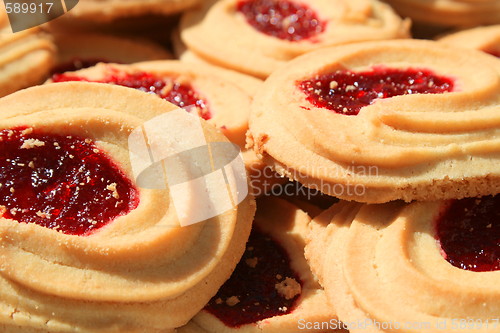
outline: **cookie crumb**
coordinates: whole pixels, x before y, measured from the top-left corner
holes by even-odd
[[[37,210],[36,215],[42,218],[50,218],[50,214],[40,211],[38,211]]]
[[[330,89],[336,89],[339,85],[337,81],[331,81],[329,85]]]
[[[24,130],[20,133],[23,135],[28,135],[32,133],[33,133],[33,128],[28,128]]]
[[[117,190],[117,184],[115,183],[111,183],[113,184],[107,185],[106,189],[112,192],[112,196],[116,199],[119,199],[119,194]]]
[[[249,267],[254,268],[255,268],[258,262],[258,258],[256,257],[252,258],[249,258],[245,260],[245,262]]]
[[[226,304],[229,306],[234,306],[240,302],[239,298],[236,296],[232,296],[226,299]]]
[[[293,298],[301,293],[301,286],[295,279],[287,277],[285,280],[279,283],[275,284],[275,287],[279,294],[285,298],[285,299],[289,300]]]
[[[215,302],[215,303],[219,305],[223,303],[222,299],[220,297],[216,299]]]
[[[41,147],[45,145],[45,142],[41,141],[37,139],[25,139],[23,143],[20,148],[23,149],[30,149],[38,147]]]

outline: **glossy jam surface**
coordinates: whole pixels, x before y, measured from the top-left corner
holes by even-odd
[[[306,5],[299,2],[283,0],[244,0],[238,2],[237,7],[238,12],[242,13],[251,26],[260,32],[280,39],[291,41],[297,41],[309,39],[325,31],[326,23],[320,20],[314,10],[313,10]]]
[[[301,283],[296,273],[290,268],[289,257],[285,250],[271,238],[254,228],[250,236],[245,253],[229,280],[225,283],[204,309],[214,315],[230,327],[237,327],[275,316],[283,315],[291,312],[294,308],[298,295],[288,300],[277,291],[276,284],[292,277],[297,282]]]
[[[319,75],[311,79],[300,82],[297,84],[305,94],[308,101],[315,106],[328,109],[342,115],[357,115],[362,108],[371,104],[376,100],[402,95],[417,94],[436,94],[454,91],[454,81],[449,78],[436,75],[431,70],[414,68],[398,69],[378,66],[368,71],[356,72],[342,70],[331,73]]]
[[[481,272],[482,271],[493,271],[500,270],[500,195],[493,196],[487,196],[480,198],[470,198],[452,201],[440,215],[436,221],[436,237],[440,243],[444,258],[453,265],[462,269]]]
[[[52,74],[60,74],[65,72],[74,71],[86,68],[91,67],[101,62],[109,62],[103,59],[92,58],[81,59],[83,58],[73,58],[67,62],[58,65],[52,70]]]
[[[33,223],[68,234],[82,236],[87,235],[104,226],[119,216],[124,215],[136,208],[139,202],[137,190],[113,162],[90,140],[76,137],[37,133],[29,129],[13,129],[0,131],[0,213],[3,217],[26,223]]]
[[[80,81],[88,81],[114,84],[140,90],[148,93],[152,93],[179,107],[184,108],[190,112],[195,112],[201,117],[206,120],[211,119],[211,114],[206,101],[195,90],[189,83],[181,83],[173,80],[157,77],[149,73],[140,72],[132,73],[124,73],[116,71],[116,73],[111,74],[100,80],[92,80],[69,73],[59,74],[54,75],[51,79],[55,82]]]

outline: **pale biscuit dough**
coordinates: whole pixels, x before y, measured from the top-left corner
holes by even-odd
[[[121,18],[136,17],[151,14],[168,15],[178,13],[197,5],[202,1],[198,0],[80,0],[77,6],[67,13],[65,20],[78,19],[82,19],[91,22],[106,22]]]
[[[140,39],[125,38],[116,36],[96,33],[67,33],[60,31],[53,31],[51,34],[57,47],[58,52],[57,61],[58,65],[70,63],[75,59],[80,60],[97,60],[125,64],[146,61],[171,59],[172,55],[164,48],[152,42]]]
[[[183,325],[203,307],[229,276],[242,255],[250,230],[255,208],[254,200],[250,195],[234,209],[216,217],[187,227],[181,227],[168,190],[157,190],[140,188],[139,193],[140,205],[128,214],[117,218],[105,227],[86,237],[68,235],[33,224],[27,224],[0,217],[0,324],[10,332],[48,331],[53,332],[166,332]],[[30,124],[36,131],[77,136],[91,139],[115,161],[129,178],[133,180],[128,148],[128,135],[147,120],[178,108],[158,98],[129,88],[93,83],[69,82],[34,87],[13,94],[0,100],[0,128],[13,128]],[[228,142],[213,127],[201,122],[207,142]]]
[[[51,69],[55,62],[56,54],[56,48],[50,37],[42,33],[39,28],[34,28],[15,33],[12,33],[6,13],[2,9],[0,12],[0,97],[7,95],[20,89],[28,87],[43,82],[49,74]]]
[[[307,5],[317,12],[320,19],[327,22],[326,30],[313,38],[295,42],[280,39],[261,33],[248,24],[243,16],[235,10],[238,0],[225,0],[221,1],[207,1],[202,8],[188,12],[183,16],[180,27],[182,40],[190,50],[206,60],[220,66],[232,69],[258,77],[264,78],[290,60],[300,55],[322,47],[368,40],[390,39],[408,37],[409,22],[401,20],[388,5],[374,0],[309,0],[300,2]]]
[[[245,136],[248,129],[248,121],[250,110],[250,105],[257,90],[262,85],[262,81],[250,76],[208,65],[198,64],[194,66],[190,64],[178,61],[155,61],[151,62],[136,63],[131,65],[105,64],[99,64],[94,67],[73,72],[68,74],[94,81],[98,81],[109,76],[117,75],[117,73],[132,73],[143,72],[153,74],[161,78],[173,79],[177,82],[185,82],[190,84],[206,101],[213,117],[207,121],[216,127],[231,141],[241,147],[243,151],[243,158],[250,177],[250,187],[253,194],[258,196],[268,192],[273,185],[285,181],[282,177],[271,171],[256,155],[253,150],[245,149]]]
[[[500,25],[494,25],[492,26],[484,26],[457,32],[441,37],[438,41],[459,47],[468,48],[489,52],[493,52],[500,55]]]
[[[455,26],[470,27],[479,25],[496,24],[500,23],[500,3],[496,0],[401,0],[384,0],[392,6],[401,15],[410,18],[416,22],[441,26]]]
[[[330,195],[345,199],[373,203],[381,203],[397,199],[410,200],[431,200],[495,194],[500,192],[500,174],[497,165],[500,155],[498,137],[500,122],[499,112],[500,62],[495,58],[478,51],[453,48],[440,43],[428,41],[407,40],[362,43],[321,50],[304,56],[291,62],[268,79],[254,100],[250,122],[249,143],[265,161],[283,175]],[[358,116],[347,116],[310,104],[296,82],[339,69],[364,70],[376,65],[400,68],[426,68],[438,74],[453,78],[456,82],[456,91],[442,94],[416,94],[377,100],[372,104],[362,108]]]
[[[444,259],[435,237],[434,218],[439,214],[442,202],[420,202],[407,205],[400,202],[377,205],[364,205],[357,203],[340,202],[312,221],[310,228],[309,241],[306,247],[306,257],[325,290],[339,317],[344,323],[351,323],[351,333],[413,332],[479,332],[488,333],[498,332],[498,326],[486,324],[496,321],[500,312],[500,271],[484,272],[466,271],[453,266]],[[478,324],[472,329],[459,324],[461,319]],[[365,328],[360,323],[369,323]]]
[[[304,257],[304,247],[310,219],[307,214],[295,206],[281,199],[271,198],[258,199],[258,209],[254,223],[264,234],[268,234],[286,250],[290,258],[291,267],[299,276],[303,283],[297,305],[295,310],[290,313],[261,320],[255,323],[233,328],[227,326],[213,315],[203,310],[184,327],[178,329],[178,333],[201,333],[205,332],[224,333],[244,332],[249,333],[257,332],[270,333],[296,333],[299,329],[299,320],[310,323],[315,322],[335,322],[336,318],[335,310],[328,302],[323,291],[314,277]],[[331,329],[311,329],[306,332],[346,332],[342,330]],[[298,289],[288,288],[285,292],[296,293]],[[293,280],[290,284],[294,287],[294,283]]]

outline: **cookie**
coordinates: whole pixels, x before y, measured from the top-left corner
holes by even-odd
[[[65,15],[65,20],[83,20],[91,22],[107,22],[119,19],[139,17],[150,14],[169,15],[181,12],[187,9],[197,5],[202,1],[198,0],[129,0],[125,1],[115,0],[79,0],[79,4]]]
[[[302,330],[309,332],[338,332],[342,331],[331,327],[321,329],[312,327],[313,323],[328,322],[335,323],[336,316],[332,307],[328,306],[324,292],[313,276],[304,257],[305,237],[310,219],[307,214],[288,202],[277,198],[258,199],[258,207],[252,232],[241,260],[230,279],[226,282],[203,310],[191,320],[188,325],[178,330],[179,333],[212,332],[216,333],[229,332],[296,332]]]
[[[145,40],[126,38],[103,34],[93,33],[74,33],[68,34],[60,32],[54,32],[52,35],[58,50],[58,55],[57,64],[52,71],[54,73],[62,73],[68,71],[72,71],[93,66],[100,62],[108,62],[125,64],[146,61],[171,59],[172,55],[167,50],[156,44]]]
[[[443,0],[439,1],[429,0],[383,0],[388,3],[400,14],[405,17],[408,17],[417,22],[439,26],[457,26],[466,27],[500,23],[500,3],[495,0],[482,0],[478,1],[470,0]]]
[[[500,254],[498,246],[500,227],[498,223],[500,196],[431,202],[417,202],[407,205],[401,202],[376,205],[342,202],[336,204],[311,223],[309,241],[306,247],[306,256],[313,271],[317,275],[340,319],[352,333],[363,332],[375,333],[386,332],[497,332],[499,328],[495,325],[500,309],[500,289],[498,282],[500,275]]]
[[[388,5],[373,0],[309,0],[300,2],[285,0],[225,0],[206,2],[203,8],[187,12],[182,18],[180,27],[182,40],[188,48],[202,58],[217,65],[259,77],[264,78],[290,60],[300,55],[322,47],[368,40],[390,39],[408,37],[409,22],[401,20]]]
[[[132,65],[102,64],[84,70],[54,75],[52,79],[54,82],[71,81],[88,81],[110,83],[135,88],[143,91],[152,92],[168,101],[197,114],[219,129],[229,140],[238,145],[244,150],[243,155],[247,169],[250,175],[250,185],[253,195],[258,196],[268,191],[276,183],[284,180],[267,168],[265,164],[258,158],[252,150],[245,150],[245,135],[248,128],[248,120],[251,102],[256,91],[262,82],[258,79],[235,72],[201,65],[195,67],[178,61],[158,61],[152,62],[137,63]]]
[[[500,25],[495,25],[493,26],[487,26],[474,28],[453,33],[440,38],[439,41],[453,46],[468,48],[477,49],[500,58]]]
[[[55,47],[49,36],[45,35],[37,28],[33,28],[16,33],[12,33],[7,16],[3,10],[0,10],[0,97],[7,95],[20,89],[41,83],[48,77],[51,69],[55,62],[56,52]]]
[[[129,152],[131,134],[147,126],[149,147],[156,147],[158,141],[149,129],[156,117],[174,114],[186,115],[171,104],[148,94],[118,86],[81,82],[68,82],[33,87],[0,99],[0,146],[3,153],[0,159],[0,204],[2,208],[0,220],[0,327],[9,332],[168,332],[187,323],[210,299],[230,275],[244,251],[255,209],[254,199],[249,195],[228,211],[199,223],[183,226],[184,215],[173,186],[145,187],[134,177],[137,165]],[[198,123],[207,143],[230,143],[212,127],[194,117],[187,116]],[[195,200],[202,208],[204,200],[193,187],[185,187],[188,201]],[[193,132],[182,144],[195,140]],[[192,168],[181,172],[196,172]]]
[[[372,203],[381,203],[393,200],[434,200],[500,193],[500,176],[496,164],[500,156],[496,135],[499,130],[499,81],[500,63],[494,58],[478,51],[453,48],[437,42],[413,40],[370,42],[325,49],[302,56],[271,75],[254,99],[250,121],[249,143],[265,161],[283,175],[329,195],[344,199]]]

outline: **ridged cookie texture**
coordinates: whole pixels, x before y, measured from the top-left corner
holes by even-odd
[[[42,33],[39,28],[34,28],[15,33],[12,33],[7,16],[3,10],[0,10],[0,97],[7,95],[20,89],[41,83],[46,79],[56,61],[56,49],[54,44],[48,35]]]
[[[499,136],[500,130],[500,79],[500,62],[495,58],[478,51],[454,48],[432,41],[394,41],[370,42],[325,49],[300,57],[272,75],[265,83],[254,100],[250,121],[249,142],[263,159],[280,173],[307,186],[343,199],[372,203],[381,203],[399,199],[407,201],[470,197],[500,193],[500,174],[497,166],[500,156]],[[346,115],[311,102],[310,96],[316,97],[319,103],[333,95],[340,98],[364,83],[363,78],[353,85],[339,88],[338,82],[330,82],[328,87],[319,86],[302,89],[303,82],[337,73],[353,75],[360,72],[369,73],[400,70],[418,73],[433,73],[439,77],[449,78],[454,85],[451,91],[438,94],[413,93],[406,90],[405,94],[387,98],[377,98],[360,109],[358,115]],[[379,84],[373,81],[367,88],[361,88],[360,94],[370,93]],[[346,102],[358,103],[354,97]],[[406,83],[416,83],[410,77]],[[428,86],[432,89],[434,82],[429,81]]]
[[[172,55],[165,49],[159,45],[152,42],[141,39],[126,38],[115,36],[110,34],[90,33],[69,33],[56,29],[50,31],[58,50],[56,72],[80,69],[84,65],[94,64],[98,62],[111,62],[123,64],[133,63],[142,61],[161,60],[171,59]]]
[[[499,25],[485,26],[468,29],[448,34],[438,39],[438,41],[451,45],[478,50],[489,53],[498,57],[500,56],[500,23]]]
[[[75,332],[166,332],[183,325],[203,307],[230,275],[243,252],[250,230],[255,208],[254,199],[248,195],[238,206],[222,214],[193,225],[182,227],[168,187],[164,189],[139,188],[139,205],[133,210],[87,236],[70,235],[30,223],[21,223],[4,217],[0,218],[0,326],[10,332]],[[153,118],[176,109],[173,105],[153,96],[128,88],[93,83],[71,82],[34,87],[0,99],[0,128],[7,129],[29,125],[35,132],[89,138],[118,165],[129,179],[134,179],[128,149],[128,138],[131,132]],[[202,122],[202,126],[207,142],[228,142],[213,127]]]
[[[309,242],[306,247],[306,257],[325,290],[329,299],[335,307],[340,320],[354,333],[411,332],[498,332],[498,314],[500,310],[500,290],[499,285],[500,271],[475,272],[452,266],[444,257],[440,244],[436,238],[435,222],[447,202],[418,202],[407,205],[401,202],[375,205],[363,205],[358,203],[340,202],[315,219],[310,226]]]
[[[261,32],[250,25],[242,13],[238,11],[238,7],[242,2],[235,0],[226,0],[222,1],[207,1],[203,7],[185,13],[181,21],[180,30],[182,40],[190,50],[203,59],[218,65],[262,78],[266,77],[292,59],[300,55],[322,47],[369,40],[404,38],[409,36],[409,21],[404,21],[387,5],[376,0],[323,0],[291,1],[290,5],[303,5],[308,7],[295,15],[296,19],[306,12],[316,13],[319,21],[324,23],[324,30],[309,38],[294,40],[281,39]],[[284,25],[293,23],[294,15],[290,15],[288,24],[279,12],[275,17],[270,17],[272,12],[262,14],[262,22],[270,20],[269,26],[277,25],[273,20],[284,19]],[[258,9],[274,5],[278,3],[252,0],[249,6]],[[298,33],[292,32],[291,36]]]
[[[199,4],[200,0],[80,0],[78,4],[67,14],[67,18],[72,19],[82,19],[91,22],[108,22],[116,19],[136,17],[153,14],[160,15],[168,15],[178,13]]]
[[[480,25],[496,24],[500,23],[500,4],[495,0],[442,0],[438,1],[430,0],[384,0],[392,6],[400,14],[420,23],[433,24],[439,26],[457,26],[468,27]]]
[[[179,61],[170,60],[168,61],[147,61],[129,65],[109,64],[100,64],[90,68],[54,76],[53,80],[60,82],[65,81],[86,81],[116,84],[133,87],[162,96],[173,103],[188,109],[202,117],[224,134],[230,141],[236,144],[242,149],[244,162],[250,177],[250,190],[256,197],[270,190],[272,185],[283,180],[265,165],[256,155],[253,150],[245,148],[246,135],[250,113],[250,106],[256,92],[262,84],[262,80],[236,72],[203,64],[193,65]]]
[[[306,213],[287,201],[274,197],[267,197],[257,199],[257,210],[254,225],[263,236],[269,238],[281,246],[289,258],[289,266],[296,274],[297,281],[294,277],[285,276],[277,277],[274,282],[269,285],[267,280],[261,281],[247,280],[241,283],[241,290],[238,290],[238,301],[245,303],[244,307],[240,309],[242,318],[251,317],[247,310],[255,312],[254,308],[247,308],[248,302],[247,298],[258,300],[262,312],[277,306],[261,295],[254,295],[260,290],[274,289],[276,299],[293,298],[297,297],[292,309],[284,309],[280,315],[270,315],[264,318],[260,317],[257,321],[234,326],[228,325],[216,314],[206,308],[198,314],[185,326],[179,329],[177,333],[201,333],[205,332],[218,333],[245,332],[249,333],[258,332],[270,333],[275,332],[291,333],[303,330],[310,332],[345,332],[337,318],[334,308],[328,302],[324,292],[313,275],[304,256],[304,249],[310,219]],[[276,253],[266,253],[262,256],[252,257],[255,245],[251,235],[246,252],[235,271],[236,275],[227,282],[234,285],[244,269],[239,266],[250,266],[256,275],[266,276],[269,265],[266,261],[274,257]],[[223,305],[228,301],[217,294],[208,306],[214,307],[213,303],[218,301],[230,311],[231,305]],[[328,327],[319,328],[314,324],[330,322]],[[249,284],[264,284],[259,288]]]

